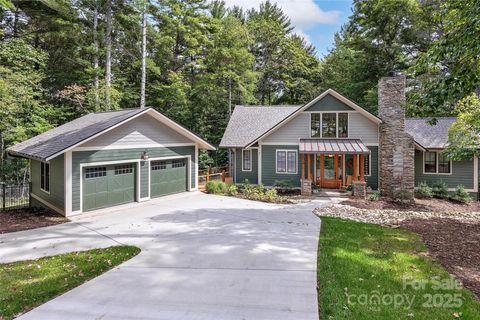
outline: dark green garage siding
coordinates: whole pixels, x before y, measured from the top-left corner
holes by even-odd
[[[441,180],[442,180],[447,184],[448,188],[455,188],[459,185],[463,185],[467,189],[474,189],[473,177],[474,179],[474,160],[462,161],[454,161],[452,164],[452,175],[432,174],[423,174],[423,152],[416,150],[415,153],[415,184],[417,185],[421,182],[425,182],[430,185]]]
[[[40,179],[41,171],[40,167],[41,161],[31,160],[31,173],[32,189],[32,193],[50,203],[54,205],[60,209],[64,210],[64,156],[63,154],[55,158],[50,161],[50,193],[43,192],[40,187]]]
[[[81,177],[80,170],[80,164],[85,163],[117,161],[121,161],[125,160],[125,162],[140,160],[145,148],[139,148],[137,149],[103,150],[93,151],[84,151],[72,152],[72,206],[74,211],[79,210],[80,208],[80,181]],[[195,169],[195,146],[183,146],[181,147],[171,147],[147,149],[149,158],[181,156],[191,155],[191,188],[195,187],[196,174]],[[140,176],[141,180],[140,185],[140,191],[141,197],[148,197],[148,161],[140,161],[141,165]]]
[[[253,184],[258,184],[258,149],[252,149],[252,171],[242,171],[242,149],[238,147],[235,151],[236,174],[236,183],[242,183],[246,180]]]
[[[273,186],[275,182],[280,180],[285,181],[289,181],[293,187],[300,187],[301,166],[300,155],[301,154],[297,154],[298,161],[297,166],[297,174],[276,174],[276,150],[280,149],[285,150],[285,149],[292,150],[298,150],[298,146],[294,145],[261,145],[262,163],[262,183],[267,186]],[[312,165],[313,167],[313,160]]]

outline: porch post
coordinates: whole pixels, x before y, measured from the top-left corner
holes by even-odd
[[[334,173],[335,183],[337,186],[338,188],[338,154],[334,154]]]
[[[320,159],[320,171],[321,185],[323,188],[324,176],[324,154],[321,154]]]
[[[358,181],[358,158],[357,154],[354,154],[353,157],[353,181]]]
[[[365,181],[364,176],[364,156],[362,153],[360,156],[360,181]]]
[[[342,186],[345,186],[346,180],[345,163],[345,154],[342,154]]]
[[[313,179],[315,186],[317,182],[316,163],[317,155],[315,152],[313,155]]]
[[[308,159],[308,163],[307,161],[308,165],[307,169],[308,175],[308,180],[312,181],[311,180],[311,154],[307,154]]]
[[[301,164],[302,168],[301,181],[303,181],[305,177],[305,154],[301,154]]]

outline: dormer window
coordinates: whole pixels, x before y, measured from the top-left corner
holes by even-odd
[[[349,115],[345,112],[325,112],[321,113],[310,113],[311,127],[311,138],[348,138],[348,121]]]

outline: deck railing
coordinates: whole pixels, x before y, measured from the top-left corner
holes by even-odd
[[[0,211],[12,210],[13,209],[26,208],[30,207],[30,184],[7,185],[3,183],[0,183]]]

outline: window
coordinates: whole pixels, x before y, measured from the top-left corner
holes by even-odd
[[[424,157],[424,171],[427,173],[436,173],[436,152],[425,152]]]
[[[321,136],[320,127],[320,113],[311,113],[311,137],[319,137]]]
[[[442,153],[438,153],[438,173],[450,174],[451,172],[451,161]]]
[[[118,175],[129,174],[133,173],[133,168],[132,164],[126,164],[128,165],[123,165],[115,166],[115,175]]]
[[[451,166],[452,162],[447,157],[447,156],[440,152],[424,152],[424,173],[441,174],[451,174]]]
[[[252,169],[252,165],[251,160],[252,156],[251,151],[253,150],[242,150],[242,171],[251,171]]]
[[[48,193],[50,192],[50,167],[49,163],[46,163],[42,162],[41,165],[41,169],[40,186],[41,190],[42,190]]]
[[[348,113],[338,113],[338,138],[347,138],[348,136]]]
[[[95,178],[102,177],[106,176],[106,167],[93,167],[89,168],[86,168],[85,171],[85,178],[87,179],[91,179]]]
[[[172,168],[176,168],[185,167],[185,160],[183,159],[179,159],[177,160],[173,160],[172,163]]]
[[[153,171],[162,170],[166,169],[166,162],[164,161],[153,161],[151,164],[151,170]]]
[[[365,156],[364,157],[364,175],[366,176],[370,176],[370,156],[372,155],[367,155]]]
[[[297,172],[297,151],[293,150],[292,151],[288,150],[277,150],[276,155],[276,172],[279,173],[283,173],[296,174]]]
[[[329,138],[348,138],[349,113],[345,112],[330,112],[326,113],[310,113],[310,123],[311,132],[310,134],[312,138],[316,137]]]

